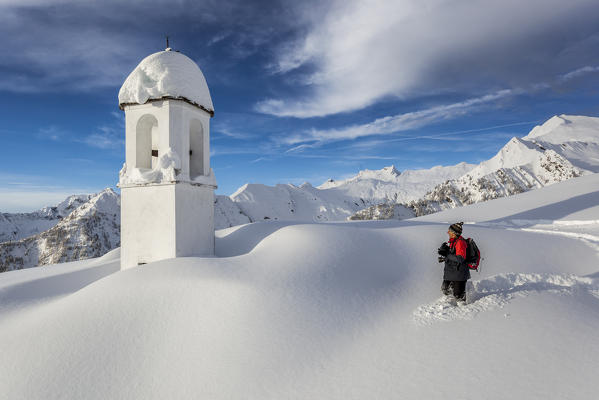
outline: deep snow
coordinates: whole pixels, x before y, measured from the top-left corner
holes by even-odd
[[[121,107],[127,104],[145,104],[148,100],[159,99],[166,97],[182,98],[203,107],[212,112],[214,108],[206,81],[198,65],[188,57],[176,51],[173,51],[169,48],[164,51],[157,52],[146,57],[140,63],[128,76],[119,91],[118,100]]]
[[[332,399],[424,398],[502,399],[507,398],[545,399],[549,398],[596,399],[599,387],[596,375],[599,365],[599,211],[598,207],[599,175],[594,174],[518,195],[410,220],[315,224],[271,222],[249,224],[217,231],[217,257],[166,260],[119,272],[117,249],[100,259],[0,274],[0,342],[2,346],[0,386],[7,399],[89,398]],[[466,306],[450,307],[440,295],[442,268],[436,261],[436,247],[446,239],[447,221],[465,220],[464,235],[475,237],[484,254],[481,273],[473,273],[473,292]]]

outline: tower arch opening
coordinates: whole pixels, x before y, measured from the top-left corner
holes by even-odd
[[[156,165],[158,158],[158,122],[155,116],[148,114],[144,114],[138,121],[136,125],[136,158],[135,167],[138,168],[151,169]]]
[[[189,153],[190,179],[193,179],[198,176],[205,175],[204,166],[204,130],[201,121],[195,119],[190,122],[189,141],[189,147],[190,149]]]

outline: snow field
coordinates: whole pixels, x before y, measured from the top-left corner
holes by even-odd
[[[596,224],[595,182],[588,176],[513,197],[465,207],[459,219],[453,210],[413,220],[314,224],[267,222],[242,225],[217,232],[216,257],[170,259],[118,272],[117,253],[108,254],[104,259],[5,273],[0,276],[0,341],[2,348],[0,386],[10,399],[109,398],[312,399],[416,398],[437,399],[574,398],[595,399],[599,390],[595,374],[599,365],[599,284],[598,251],[584,235],[593,235]],[[482,273],[473,272],[471,300],[464,306],[448,307],[441,298],[442,264],[437,263],[436,248],[447,239],[447,221],[467,220],[463,236],[475,238],[483,254]],[[554,229],[580,235],[547,234]]]
[[[579,359],[570,359],[572,350],[551,345],[564,335],[591,345],[596,342],[587,330],[564,322],[583,316],[570,310],[584,307],[597,310],[598,299],[575,289],[597,287],[587,275],[595,271],[596,252],[580,241],[551,236],[541,241],[536,233],[465,226],[487,254],[482,280],[474,273],[477,297],[471,304],[418,319],[423,305],[440,296],[441,265],[436,262],[435,248],[445,239],[446,224],[406,222],[340,224],[252,224],[230,229],[220,242],[237,233],[236,244],[252,247],[248,253],[221,258],[194,258],[167,260],[112,274],[85,287],[2,318],[1,343],[7,345],[1,363],[7,368],[0,385],[9,389],[10,398],[141,398],[188,397],[231,398],[243,394],[244,398],[315,398],[325,393],[327,398],[395,397],[420,395],[434,399],[451,395],[466,398],[472,393],[482,394],[493,378],[491,371],[509,379],[527,374],[530,385],[512,393],[526,395],[549,388],[560,394],[561,382],[547,383],[548,371],[521,359],[532,370],[507,372],[493,363],[502,361],[513,365],[507,357],[539,356],[536,346],[551,348],[552,355],[563,357],[554,372],[574,381],[585,375],[589,380],[575,393],[584,394],[591,381],[589,369],[580,370]],[[541,337],[527,339],[529,347],[497,339],[514,331],[533,329],[522,320],[522,314],[531,314],[540,326],[552,325]],[[543,299],[540,316],[522,299]],[[568,266],[571,256],[562,250],[564,244],[579,256],[579,264]],[[590,329],[599,328],[599,318],[586,315],[584,323]],[[475,366],[477,374],[464,374],[461,365]],[[533,244],[540,250],[519,258]],[[455,392],[448,389],[458,378],[462,383]],[[492,240],[503,244],[500,249],[490,246]],[[485,398],[503,398],[500,391]]]

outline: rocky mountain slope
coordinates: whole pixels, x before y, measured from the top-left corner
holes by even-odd
[[[599,118],[561,115],[553,117],[540,126],[535,127],[528,135],[522,138],[513,138],[492,158],[481,163],[467,173],[457,179],[450,179],[438,185],[420,199],[404,202],[378,204],[360,211],[352,216],[351,219],[379,219],[402,218],[429,214],[443,210],[511,195],[546,186],[575,177],[599,172]]]
[[[95,195],[91,195],[88,201],[78,206],[69,214],[60,220],[48,230],[22,239],[0,243],[0,272],[36,266],[77,260],[98,257],[120,245],[120,196],[111,189],[106,189]],[[86,197],[70,197],[67,201],[72,206],[63,208],[59,206],[49,209],[58,216],[63,211],[67,211]]]

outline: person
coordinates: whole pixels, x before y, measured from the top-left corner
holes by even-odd
[[[441,290],[444,295],[450,295],[450,290],[457,301],[462,302],[466,302],[466,283],[470,276],[469,268],[466,261],[467,255],[467,244],[465,239],[461,236],[462,232],[463,222],[459,222],[450,225],[448,231],[449,239],[449,243],[444,242],[438,250],[439,257],[439,261],[444,263],[444,272]]]

